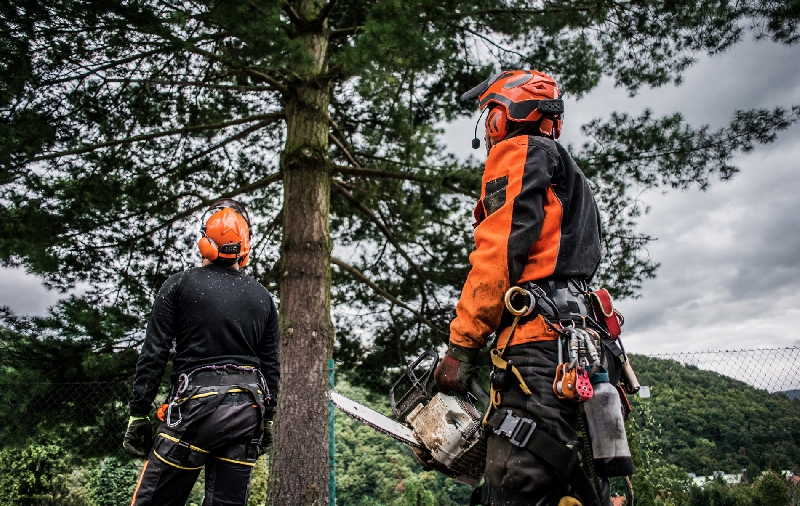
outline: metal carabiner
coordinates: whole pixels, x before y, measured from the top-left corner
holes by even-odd
[[[518,286],[513,286],[505,293],[504,300],[506,308],[512,315],[521,317],[531,315],[536,304],[536,298],[530,291]],[[521,295],[527,297],[529,301],[529,305],[523,306],[523,309],[517,309],[513,307],[511,300],[516,295]]]
[[[181,373],[179,376],[178,383],[176,391],[175,400],[188,389],[190,384],[190,380],[189,376],[185,373]]]
[[[180,424],[182,420],[182,414],[179,406],[177,407],[178,411],[178,420],[173,423],[171,420],[172,407],[176,404],[174,402],[170,402],[168,405],[166,414],[165,419],[165,423],[168,427],[173,428]]]

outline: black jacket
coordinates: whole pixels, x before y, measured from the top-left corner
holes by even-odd
[[[259,367],[265,378],[274,404],[277,398],[279,375],[279,331],[277,310],[270,293],[254,279],[230,267],[211,265],[192,269],[173,275],[166,281],[157,294],[147,328],[145,340],[137,365],[130,408],[131,415],[142,416],[150,412],[173,345],[175,352],[173,373],[171,379],[174,384],[181,373],[188,373],[201,366],[229,364]]]

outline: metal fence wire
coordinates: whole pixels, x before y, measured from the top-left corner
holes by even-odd
[[[658,504],[690,504],[676,499],[690,489],[696,492],[691,504],[756,506],[766,500],[755,495],[768,469],[790,486],[786,497],[780,496],[770,504],[799,504],[795,475],[800,469],[800,347],[693,352],[630,356],[642,384],[650,387],[650,399],[632,399],[635,410],[629,426],[632,448],[641,453],[639,480],[650,477]],[[0,461],[5,452],[41,444],[56,445],[72,456],[71,465],[108,467],[109,457],[127,462],[120,446],[127,421],[131,382],[38,384],[0,384]],[[312,457],[328,459],[333,478],[331,491],[339,505],[346,505],[467,504],[469,488],[435,473],[423,473],[409,448],[336,411],[330,419],[334,437],[329,448],[321,449]],[[394,376],[381,371],[341,371],[336,372],[335,388],[343,394],[390,416],[388,392]],[[738,497],[721,503],[709,495],[715,490],[733,490],[738,488]],[[0,469],[0,484],[4,479],[9,470]],[[126,479],[135,485],[135,475],[128,473]],[[263,498],[264,477],[259,484]]]

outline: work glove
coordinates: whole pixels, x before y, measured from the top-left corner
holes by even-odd
[[[263,455],[270,450],[273,444],[273,430],[274,408],[268,405],[265,410],[264,420],[263,424],[264,428],[260,446],[259,449],[259,455]]]
[[[461,394],[467,393],[471,380],[474,373],[475,363],[479,350],[460,346],[449,342],[447,353],[443,359],[439,364],[434,372],[434,379],[438,389],[441,393],[455,392]]]
[[[260,450],[259,455],[262,455],[268,452],[272,448],[273,442],[273,421],[269,420],[264,422],[264,430],[260,446]]]
[[[128,426],[124,437],[123,448],[128,454],[139,457],[146,457],[152,445],[152,428],[149,419],[145,416],[130,416]]]

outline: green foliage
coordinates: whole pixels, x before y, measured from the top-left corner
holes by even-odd
[[[631,360],[641,382],[653,386],[652,397],[636,404],[648,405],[654,421],[648,435],[664,452],[659,458],[684,470],[700,475],[711,475],[715,470],[738,474],[743,469],[800,469],[800,415],[799,402],[751,387],[739,381],[691,366],[684,366],[677,362],[634,355]]]
[[[468,502],[471,488],[435,472],[423,470],[408,447],[343,414],[336,410],[336,483],[338,504],[358,506],[448,506],[464,505]],[[376,399],[371,397],[369,402],[364,401],[370,395],[362,389],[354,388],[340,382],[336,387],[342,394],[366,404],[390,416],[387,399]]]
[[[14,506],[86,506],[85,498],[81,494],[73,492],[74,485],[72,481],[70,461],[62,448],[55,445],[33,445],[20,449],[0,449],[0,504]]]
[[[140,460],[121,460],[115,457],[108,457],[99,461],[98,465],[92,472],[89,482],[90,498],[97,505],[122,505],[130,503],[142,465]]]
[[[248,506],[264,506],[267,497],[268,463],[267,453],[259,457],[253,469],[251,477],[249,494],[248,499]]]

